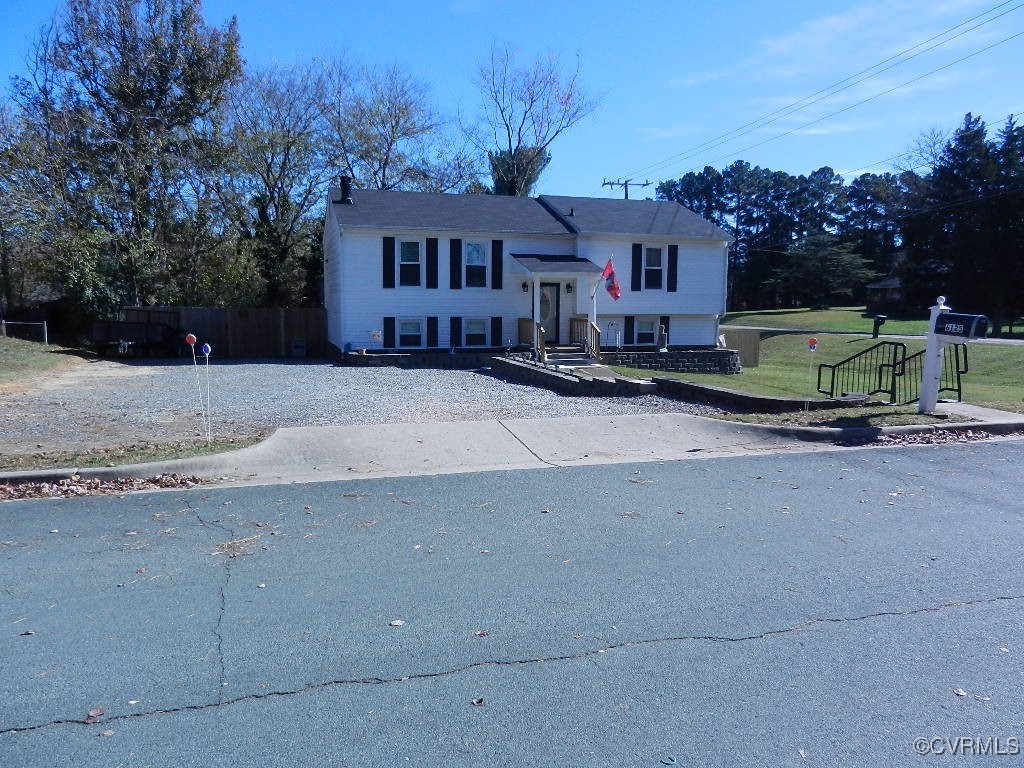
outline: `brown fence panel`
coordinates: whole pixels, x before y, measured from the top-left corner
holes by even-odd
[[[211,307],[184,307],[180,309],[181,317],[181,323],[180,328],[183,333],[193,333],[198,337],[198,344],[209,343],[213,350],[213,355],[221,357],[231,357],[228,347],[224,310]]]
[[[197,336],[199,344],[210,343],[215,357],[230,358],[322,357],[327,355],[326,328],[326,316],[324,308],[254,308],[228,309],[212,307],[137,307],[122,309],[125,320],[167,324],[178,329],[181,337],[190,332]]]
[[[720,332],[725,338],[726,346],[731,349],[735,349],[739,352],[740,362],[743,367],[757,367],[759,363],[761,332],[756,329],[736,329],[720,326]]]

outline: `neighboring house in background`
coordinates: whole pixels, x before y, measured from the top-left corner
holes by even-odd
[[[890,277],[867,284],[866,287],[866,312],[871,313],[894,311],[900,308],[903,300],[902,291],[902,280],[898,277]]]
[[[329,341],[341,350],[495,348],[534,343],[533,330],[539,322],[549,345],[576,342],[576,330],[589,320],[601,330],[601,347],[654,347],[659,324],[665,326],[670,346],[715,346],[718,336],[718,320],[725,310],[728,234],[674,202],[543,196],[536,198],[358,190],[342,179],[342,187],[330,190],[324,234],[324,291]],[[616,302],[604,290],[601,274],[609,258],[613,261],[623,293]]]

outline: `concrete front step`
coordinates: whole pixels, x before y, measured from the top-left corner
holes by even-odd
[[[580,367],[589,366],[597,364],[592,358],[576,356],[578,357],[554,358],[548,355],[547,362],[550,364],[562,367]]]

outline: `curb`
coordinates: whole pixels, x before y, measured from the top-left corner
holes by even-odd
[[[904,435],[940,432],[971,431],[983,432],[994,435],[1004,435],[1024,431],[1024,420],[1012,421],[986,422],[982,421],[924,425],[913,425],[878,427],[850,427],[844,428],[822,427],[787,427],[768,425],[749,425],[763,428],[777,435],[810,442],[851,442],[868,440],[883,435]]]
[[[764,433],[806,442],[856,443],[869,441],[882,435],[905,435],[960,431],[983,432],[992,435],[1024,434],[1024,419],[1016,420],[963,422],[928,425],[913,425],[882,427],[853,427],[845,428],[782,426],[710,420]],[[201,477],[222,476],[222,472],[204,472],[201,464],[203,460],[236,452],[227,452],[220,454],[207,454],[200,457],[106,467],[66,468],[26,471],[0,472],[0,484],[43,483],[58,483],[77,475],[84,479],[108,481],[131,478],[148,479],[158,475],[181,474],[195,474]]]

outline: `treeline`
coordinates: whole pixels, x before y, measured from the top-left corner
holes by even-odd
[[[730,250],[730,308],[819,307],[842,301],[863,301],[865,284],[875,278],[893,276],[902,278],[905,308],[916,312],[933,304],[937,295],[947,295],[960,311],[988,314],[996,327],[1010,324],[1024,312],[1024,130],[1010,119],[991,137],[982,119],[969,114],[950,139],[933,147],[922,171],[860,175],[848,183],[828,166],[801,177],[737,161],[720,172],[712,167],[658,185],[658,198],[678,201],[727,230],[736,239]]]
[[[553,55],[522,64],[511,47],[495,48],[474,74],[481,105],[474,122],[463,124],[434,107],[428,86],[399,66],[369,67],[343,57],[258,69],[244,67],[235,20],[214,27],[203,20],[200,0],[73,0],[42,29],[29,55],[27,75],[13,79],[9,99],[0,105],[0,312],[56,300],[92,317],[108,315],[125,305],[292,306],[321,303],[321,231],[327,188],[345,173],[359,186],[378,189],[527,194],[548,161],[551,141],[597,107],[577,83],[577,71],[564,70]]]

